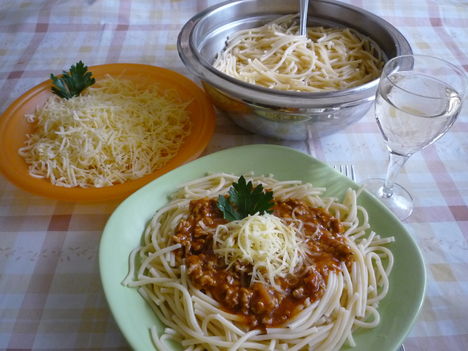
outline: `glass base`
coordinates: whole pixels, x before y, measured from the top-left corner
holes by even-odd
[[[365,188],[367,190],[375,196],[387,207],[401,220],[408,218],[412,214],[414,206],[413,203],[413,199],[409,192],[405,188],[400,185],[395,183],[393,186],[393,192],[391,197],[384,193],[383,188],[385,180],[378,178],[372,178],[363,182],[362,184]]]

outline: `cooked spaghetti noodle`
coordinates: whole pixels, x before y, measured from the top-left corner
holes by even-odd
[[[329,91],[346,89],[361,85],[379,77],[383,62],[382,54],[376,43],[348,28],[338,28],[308,27],[306,36],[298,36],[298,27],[293,20],[296,15],[288,15],[275,20],[260,27],[242,30],[235,33],[228,39],[226,47],[216,58],[213,66],[225,74],[246,82],[274,89],[307,92]]]
[[[239,178],[229,174],[213,174],[186,184],[174,195],[170,202],[155,214],[145,232],[142,246],[132,251],[130,258],[130,271],[123,284],[130,287],[137,287],[166,327],[161,335],[154,326],[151,332],[155,347],[165,351],[167,339],[175,340],[187,350],[337,350],[345,343],[355,347],[352,331],[357,328],[373,328],[379,324],[378,304],[387,294],[389,286],[388,276],[393,266],[393,255],[385,245],[393,241],[393,237],[382,238],[370,230],[367,211],[357,204],[357,193],[347,189],[342,202],[322,196],[324,190],[299,181],[278,181],[271,177],[248,177],[255,185],[260,184],[274,193],[275,209],[272,215],[255,215],[225,224],[208,210],[211,202],[220,195],[226,195],[231,184]],[[254,258],[250,264],[242,267],[255,267],[255,261],[261,262],[260,273],[275,272],[277,284],[283,284],[287,276],[306,272],[323,270],[325,258],[333,264],[327,268],[324,282],[317,285],[316,296],[301,296],[294,293],[307,285],[300,282],[309,278],[304,274],[292,284],[300,289],[279,292],[267,278],[259,283],[252,273],[250,282],[244,282],[245,290],[269,291],[268,300],[280,295],[290,308],[283,309],[279,315],[288,312],[288,319],[284,321],[265,319],[265,312],[257,319],[248,318],[253,309],[240,312],[226,306],[226,299],[209,288],[211,284],[202,284],[203,276],[197,276],[196,269],[210,265],[210,254],[232,263],[240,257]],[[266,235],[249,226],[249,245],[244,245],[242,255],[223,256],[224,250],[238,253],[234,238],[222,234],[229,223],[241,226],[257,217],[265,217],[261,220],[269,223],[273,214],[296,232],[296,237],[283,239],[285,233],[279,224],[272,224],[273,231],[280,230],[279,234],[264,238],[269,242],[255,241],[258,233]],[[184,258],[184,254],[191,250],[200,250],[196,243],[204,235],[213,236],[213,250],[193,265],[195,255]],[[224,279],[228,296],[235,284],[229,276],[229,266],[211,276]],[[179,234],[190,226],[196,233],[188,243]],[[192,215],[202,212],[206,215],[201,221],[190,222]],[[327,245],[313,252],[321,237],[325,237]],[[270,249],[276,252],[274,256],[258,258]],[[319,220],[314,225],[308,216],[307,210]],[[334,257],[323,258],[324,252],[339,253]],[[270,268],[264,268],[279,256],[281,262],[271,264]],[[282,210],[292,204],[296,204],[289,213]],[[281,245],[274,245],[274,240],[283,240]],[[196,207],[204,201],[208,207]],[[285,273],[283,263],[291,270]],[[314,231],[306,230],[306,226],[312,226]],[[299,301],[294,308],[292,301]]]

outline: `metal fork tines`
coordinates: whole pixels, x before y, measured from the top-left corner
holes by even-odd
[[[356,173],[354,167],[354,165],[350,164],[340,164],[338,165],[334,165],[333,167],[338,171],[341,173],[354,181],[356,180]]]

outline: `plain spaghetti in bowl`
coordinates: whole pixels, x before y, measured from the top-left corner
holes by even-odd
[[[396,28],[381,18],[359,7],[332,0],[315,0],[309,4],[309,25],[325,27],[320,31],[310,31],[307,38],[296,35],[293,23],[278,23],[279,18],[287,14],[298,14],[300,2],[279,0],[238,0],[217,4],[199,13],[186,22],[179,34],[177,45],[179,55],[188,70],[199,78],[213,103],[239,126],[255,133],[286,140],[304,140],[330,134],[342,129],[361,118],[372,106],[378,83],[378,78],[350,88],[344,88],[345,84],[358,82],[363,77],[375,75],[363,66],[356,76],[353,71],[362,62],[373,64],[375,59],[385,60],[413,52],[408,42]],[[271,29],[263,27],[266,23],[271,23]]]
[[[244,29],[234,33],[228,38],[226,46],[213,63],[214,67],[230,76],[246,82],[273,89],[306,92],[315,92],[347,89],[359,86],[378,78],[383,66],[384,58],[381,50],[375,42],[350,28],[307,27],[307,36],[298,35],[299,28],[295,20],[298,15],[287,15],[255,28]]]
[[[256,213],[240,219],[227,221],[219,206],[220,199],[233,197],[232,189],[240,177],[229,174],[213,174],[186,184],[173,194],[168,204],[156,212],[146,229],[141,246],[132,251],[130,258],[130,272],[122,284],[132,287],[137,287],[166,327],[160,336],[154,327],[151,331],[153,341],[158,349],[167,349],[166,342],[171,339],[179,343],[187,350],[336,350],[346,343],[354,347],[353,331],[357,328],[372,328],[378,325],[380,318],[378,310],[379,303],[387,294],[389,287],[388,277],[393,266],[393,255],[386,245],[393,241],[393,237],[382,238],[370,229],[366,209],[356,204],[357,193],[349,188],[342,201],[321,196],[325,189],[297,181],[279,181],[271,177],[246,177],[256,186],[260,185],[273,193],[271,213]]]

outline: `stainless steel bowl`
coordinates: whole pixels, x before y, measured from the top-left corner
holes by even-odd
[[[271,0],[239,0],[225,2],[209,8],[190,19],[184,26],[179,34],[177,46],[180,57],[188,69],[201,79],[203,86],[215,105],[226,113],[238,125],[253,132],[268,136],[291,140],[304,140],[309,135],[324,135],[332,133],[358,120],[369,110],[375,97],[378,79],[357,87],[340,91],[311,93],[275,90],[249,84],[231,77],[213,68],[212,64],[216,56],[224,47],[227,39],[232,33],[242,29],[260,26],[276,17],[299,12],[299,1]],[[381,18],[360,8],[331,0],[315,0],[309,2],[309,11],[308,24],[352,28],[376,42],[387,59],[400,55],[413,53],[409,43],[397,29]]]

